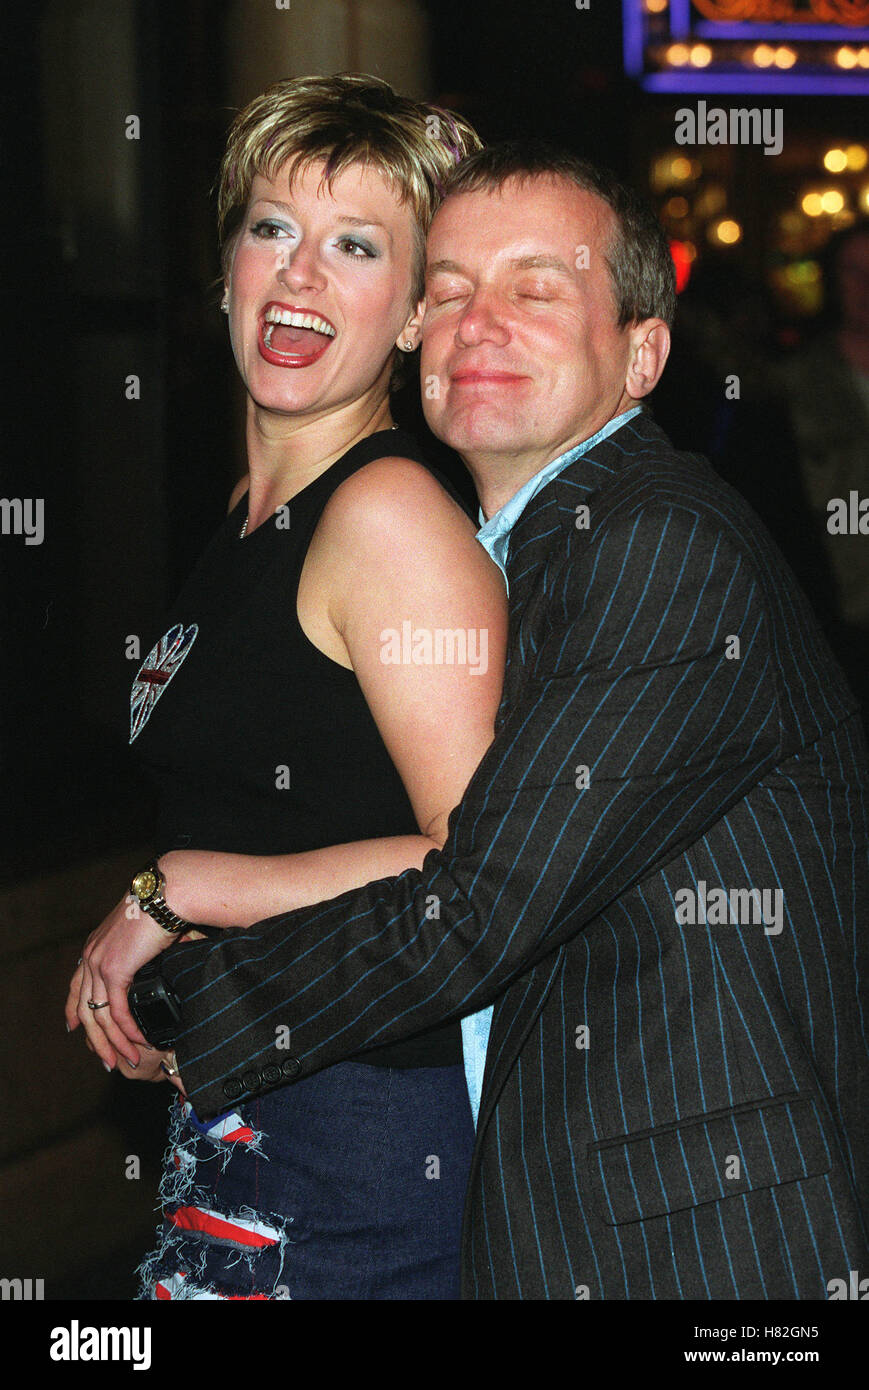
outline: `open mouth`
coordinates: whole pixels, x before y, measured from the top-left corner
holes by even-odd
[[[327,319],[310,311],[292,309],[285,306],[273,304],[267,307],[260,321],[259,334],[259,349],[262,356],[273,365],[288,367],[299,367],[309,365],[321,357],[336,336],[336,329]]]

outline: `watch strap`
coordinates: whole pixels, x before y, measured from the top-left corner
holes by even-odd
[[[182,1024],[180,1002],[172,989],[163,978],[160,969],[160,956],[140,968],[128,989],[128,1005],[136,1022],[149,1044],[162,1050],[174,1047],[175,1041]]]
[[[194,925],[171,910],[163,897],[166,881],[155,859],[133,877],[130,891],[141,909],[150,915],[164,931],[172,935],[177,935],[192,929]]]

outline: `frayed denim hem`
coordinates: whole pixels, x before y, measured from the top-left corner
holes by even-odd
[[[219,1117],[206,1126],[199,1122],[188,1101],[174,1103],[170,1116],[169,1139],[159,1191],[164,1220],[157,1233],[157,1246],[138,1266],[139,1300],[163,1299],[282,1298],[290,1297],[281,1280],[292,1218],[242,1205],[236,1208],[217,1203],[213,1189],[197,1183],[198,1165],[215,1162],[223,1173],[237,1145],[268,1161],[264,1132],[252,1129],[236,1111]],[[246,1272],[246,1280],[233,1275],[234,1271]],[[220,1289],[214,1278],[220,1275]]]

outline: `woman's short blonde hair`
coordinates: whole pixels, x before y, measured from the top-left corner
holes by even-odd
[[[386,82],[368,75],[345,74],[296,78],[277,82],[243,108],[232,123],[218,181],[218,227],[224,270],[245,212],[255,174],[271,179],[286,165],[290,181],[307,165],[324,161],[324,184],[357,162],[369,164],[384,174],[401,202],[409,205],[416,223],[413,297],[422,297],[425,238],[448,174],[467,155],[483,147],[475,131],[463,118],[444,109],[399,96]]]

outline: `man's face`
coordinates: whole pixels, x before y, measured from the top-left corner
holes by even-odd
[[[595,432],[632,403],[624,388],[632,349],[630,329],[617,327],[614,291],[604,256],[615,229],[615,215],[602,200],[559,177],[539,176],[520,183],[511,179],[497,191],[465,193],[448,197],[433,221],[427,248],[426,302],[421,359],[425,413],[432,431],[469,459],[513,454],[542,465]]]

